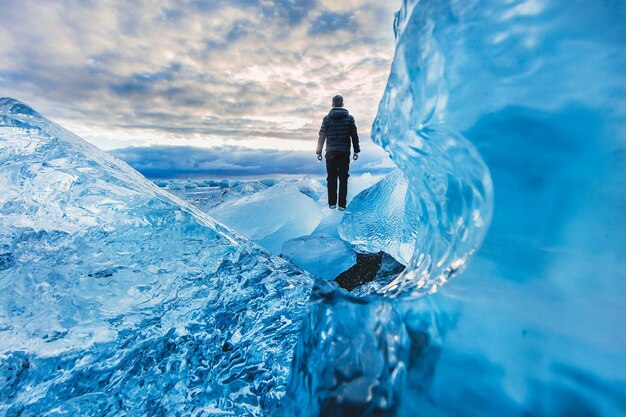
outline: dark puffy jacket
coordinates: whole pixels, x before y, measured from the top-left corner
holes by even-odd
[[[325,140],[326,142],[326,152],[335,151],[346,152],[350,152],[350,145],[351,139],[355,154],[360,152],[359,141],[357,130],[354,119],[345,108],[336,107],[331,109],[328,115],[324,117],[321,128],[319,132],[319,137],[317,145],[316,153],[321,155]]]

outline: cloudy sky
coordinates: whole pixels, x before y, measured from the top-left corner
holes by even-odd
[[[255,164],[247,159],[255,157],[257,166],[282,149],[284,155],[305,155],[313,152],[321,118],[328,112],[332,95],[343,94],[347,108],[355,116],[361,137],[364,161],[360,168],[385,166],[384,154],[370,142],[369,131],[385,86],[393,53],[393,16],[401,1],[361,0],[146,0],[138,1],[76,0],[0,0],[0,95],[17,98],[96,145],[126,158],[136,165],[150,165],[155,171],[161,166],[185,170],[204,165],[241,166]],[[284,166],[287,171],[301,166],[302,160],[296,164]],[[167,158],[170,145],[172,152],[172,160]]]

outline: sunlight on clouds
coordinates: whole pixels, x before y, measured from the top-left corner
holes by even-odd
[[[319,3],[325,8],[332,11],[337,12],[344,12],[357,10],[361,8],[373,7],[380,6],[382,2],[379,0],[344,0],[340,1],[334,0],[319,0]],[[399,9],[399,3],[397,6]]]
[[[275,123],[284,128],[291,130],[303,128],[309,120],[305,119],[296,117],[266,116],[257,115],[252,119],[264,122],[270,122]]]
[[[333,94],[344,94],[346,106],[355,117],[362,137],[365,142],[385,85],[393,53],[393,12],[401,5],[365,0],[273,3],[265,0],[242,2],[219,0],[208,2],[149,1],[143,2],[82,2],[62,0],[53,3],[26,0],[5,5],[0,17],[0,92],[27,102],[102,148],[109,149],[135,145],[178,145],[207,147],[235,144],[258,148],[306,150],[316,137],[322,117],[328,112]]]

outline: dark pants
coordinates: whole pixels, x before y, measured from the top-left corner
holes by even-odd
[[[338,206],[346,208],[347,187],[349,174],[350,152],[335,152],[331,151],[326,153],[327,182],[328,182],[328,206],[337,205],[337,180],[339,180],[339,191]]]

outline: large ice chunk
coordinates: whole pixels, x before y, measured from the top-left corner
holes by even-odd
[[[451,167],[454,152],[467,149],[458,132],[474,144],[491,171],[496,205],[489,233],[463,278],[426,297],[457,318],[443,343],[436,371],[425,386],[423,376],[410,373],[400,416],[420,414],[443,416],[566,415],[607,416],[626,415],[626,338],[624,334],[626,279],[623,249],[626,245],[626,70],[625,2],[537,0],[504,1],[406,0],[396,19],[397,46],[392,70],[373,131],[375,139],[388,150],[408,181],[407,198],[413,196],[418,212],[429,215],[417,219],[438,235],[415,235],[419,256],[411,261],[404,277],[428,283],[440,262],[444,267],[476,243],[481,233],[475,218],[487,225],[490,192],[481,193],[481,175],[457,176],[472,165],[474,151]],[[379,237],[382,245],[398,246],[383,230],[369,230],[346,224],[346,235]],[[381,200],[365,197],[349,208],[356,218]],[[438,261],[426,270],[414,261],[430,257]],[[463,228],[458,230],[444,216],[452,208],[451,219],[462,220]],[[472,198],[449,196],[450,185]],[[334,365],[318,367],[321,374]],[[412,300],[405,305],[418,309]]]
[[[356,196],[364,190],[372,186],[381,180],[383,176],[377,175],[373,175],[368,172],[358,175],[354,175],[352,173],[349,177],[348,186],[347,201],[348,205],[353,199]],[[325,186],[327,181],[324,181]]]
[[[286,373],[312,282],[311,278],[223,227],[203,213],[153,184],[121,161],[101,151],[43,117],[24,104],[11,98],[0,100],[0,415],[34,416],[57,414],[91,416],[131,414],[142,415],[204,415],[208,414],[264,415],[272,412],[284,392]]]
[[[346,212],[335,210],[327,209],[327,202],[326,181],[324,181],[323,195],[319,197],[319,203],[321,210],[321,219],[319,224],[312,233],[318,235],[329,235],[341,240],[339,232],[339,225]],[[349,177],[348,186],[347,203],[349,204],[356,196],[364,190],[372,186],[382,179],[380,176],[375,176],[369,173],[365,173],[360,175],[352,175]]]
[[[305,236],[289,240],[284,243],[282,248],[281,255],[307,271],[317,276],[327,279],[335,279],[337,276],[351,267],[356,263],[356,255],[350,244],[344,241],[324,234],[320,235]]]
[[[301,192],[296,185],[289,183],[280,183],[265,190],[227,202],[209,212],[213,217],[274,253],[279,254],[285,241],[301,236],[310,234],[319,224],[321,217],[318,205],[310,198]]]
[[[297,348],[289,383],[287,400],[282,411],[284,416],[316,417],[321,416],[395,416],[400,403],[411,347],[411,341],[401,315],[388,300],[379,299],[369,303],[335,291],[324,282],[319,282],[313,293],[309,311]]]
[[[395,170],[381,181],[357,195],[350,204],[341,222],[339,231],[340,235],[363,251],[374,253],[384,251],[407,266],[414,252],[415,244],[426,223],[419,223],[417,214],[419,202],[410,201],[412,195],[407,193],[407,183],[406,179],[400,170]]]
[[[395,279],[371,289],[382,294],[415,297],[434,292],[441,286],[464,269],[469,259],[481,244],[490,223],[493,209],[492,182],[486,165],[472,144],[449,124],[445,122],[444,111],[447,100],[447,80],[444,75],[445,59],[434,37],[421,36],[422,43],[413,44],[414,37],[435,29],[429,24],[423,28],[408,25],[405,32],[398,32],[397,54],[392,69],[392,73],[372,131],[374,141],[384,147],[400,170],[389,175],[387,179],[361,195],[349,206],[349,213],[341,222],[339,232],[342,238],[375,252],[385,251],[408,265],[406,270]],[[408,2],[397,16],[396,29],[415,18],[406,16],[413,8],[418,15],[428,6],[417,6],[412,2]],[[412,49],[406,50],[405,38]]]
[[[300,180],[296,180],[296,184],[301,192],[316,201],[323,200],[326,195],[326,182],[319,179],[307,177]]]

